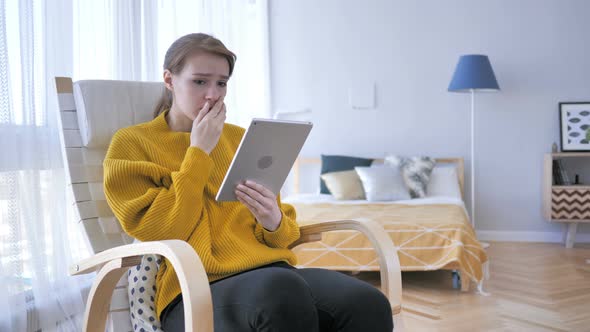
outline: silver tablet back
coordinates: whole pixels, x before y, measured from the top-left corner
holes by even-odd
[[[253,119],[242,140],[216,197],[216,201],[237,201],[234,191],[237,184],[250,180],[265,186],[277,195],[284,183],[295,161],[313,126],[311,122],[262,119]]]

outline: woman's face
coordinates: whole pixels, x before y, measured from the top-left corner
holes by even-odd
[[[164,74],[164,80],[168,88],[172,90],[174,97],[173,105],[192,121],[196,118],[199,112],[207,101],[209,101],[209,106],[213,107],[218,100],[226,95],[227,83],[229,79],[229,65],[227,60],[222,56],[203,52],[199,52],[186,57],[184,67],[180,73],[176,74],[171,74],[168,70]]]

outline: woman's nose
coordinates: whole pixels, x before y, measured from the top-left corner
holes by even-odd
[[[222,90],[216,87],[211,87],[213,88],[209,88],[207,92],[206,99],[211,100],[209,101],[216,102],[222,95]]]

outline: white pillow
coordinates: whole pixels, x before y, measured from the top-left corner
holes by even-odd
[[[354,167],[363,184],[363,187],[367,201],[389,201],[410,199],[409,193],[400,173],[399,169],[383,165],[378,166],[364,167]]]
[[[462,199],[456,167],[453,165],[436,165],[433,170],[430,179],[427,189],[427,197],[440,196],[454,197],[455,198]]]

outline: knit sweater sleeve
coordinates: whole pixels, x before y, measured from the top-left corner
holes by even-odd
[[[277,248],[287,248],[292,243],[296,241],[300,236],[299,226],[296,221],[296,213],[294,207],[291,205],[281,203],[279,196],[277,200],[282,213],[282,219],[280,225],[275,231],[268,231],[258,223],[257,227],[257,231],[261,233],[263,241],[270,247]]]
[[[114,137],[104,162],[104,190],[108,203],[127,234],[141,241],[173,239],[187,240],[198,225],[203,211],[203,195],[205,186],[213,167],[213,162],[209,156],[199,148],[193,147],[188,148],[179,170],[173,172],[161,166],[134,156],[134,151],[138,151],[138,143],[133,143],[138,140],[118,133]]]

